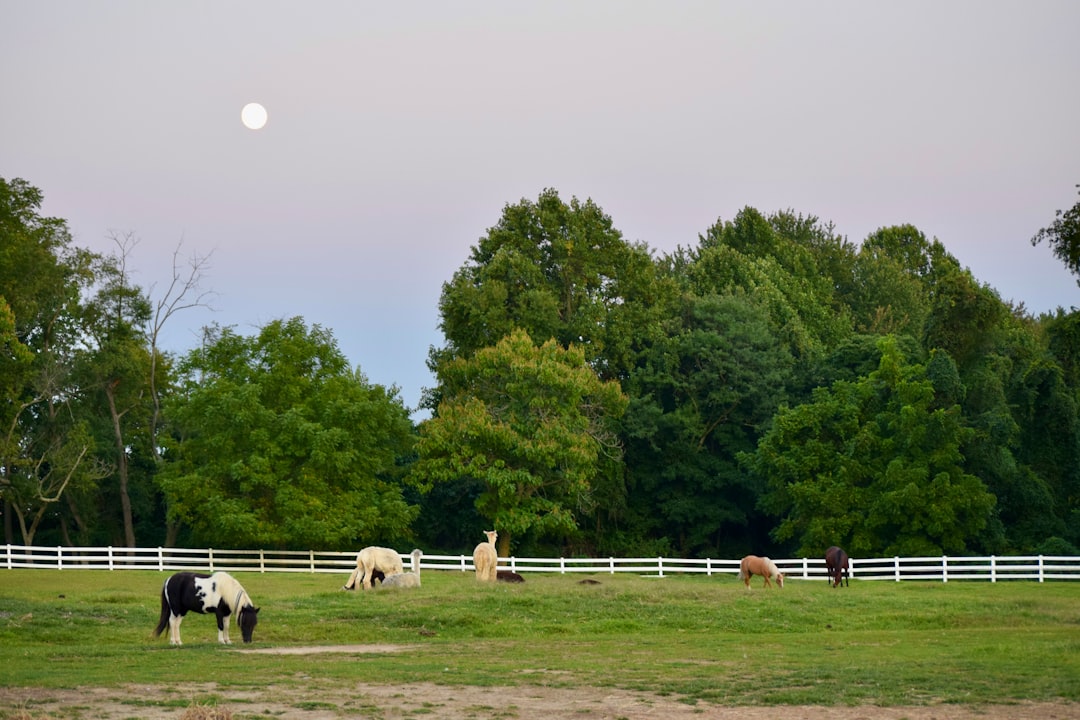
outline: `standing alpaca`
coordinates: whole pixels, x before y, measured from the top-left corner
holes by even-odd
[[[495,544],[497,537],[497,531],[483,531],[487,538],[487,542],[478,544],[474,550],[473,558],[477,581],[495,581],[497,576],[497,567],[498,557]]]
[[[382,582],[383,587],[390,587],[405,588],[420,587],[420,557],[422,553],[419,549],[414,549],[411,554],[412,562],[412,571],[403,573],[387,575]]]
[[[342,588],[346,590],[354,590],[358,579],[360,580],[363,588],[368,589],[372,588],[373,573],[377,571],[381,572],[386,576],[403,573],[403,566],[400,555],[394,550],[387,548],[375,546],[370,546],[361,550],[357,557],[357,564],[348,581]]]

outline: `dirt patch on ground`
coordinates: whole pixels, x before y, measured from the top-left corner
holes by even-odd
[[[417,646],[409,645],[371,644],[355,644],[351,645],[311,646],[262,648],[254,649],[238,649],[239,653],[292,655],[333,653],[365,654],[394,653],[413,649]]]
[[[211,684],[175,686],[134,686],[64,690],[0,688],[0,717],[40,720],[46,718],[77,718],[172,720],[196,717],[221,719],[263,717],[335,720],[345,717],[381,719],[415,717],[443,720],[463,718],[511,720],[578,720],[585,717],[606,720],[640,720],[662,718],[712,720],[775,720],[779,718],[805,720],[1066,720],[1080,717],[1080,704],[1026,703],[1011,705],[947,705],[904,707],[830,707],[808,706],[759,707],[726,707],[704,704],[688,705],[675,698],[646,693],[599,688],[500,687],[451,687],[427,683],[403,685],[356,684],[343,693],[341,687],[324,689],[269,686],[258,691],[231,690]],[[215,698],[212,712],[207,704],[207,697]]]
[[[676,697],[607,688],[556,688],[544,686],[493,687],[449,686],[430,683],[394,684],[325,684],[313,680],[300,686],[267,686],[256,690],[221,687],[215,684],[131,685],[114,688],[89,687],[63,690],[0,687],[0,719],[41,720],[48,718],[97,718],[103,720],[224,720],[263,717],[327,720],[354,717],[382,720],[406,717],[424,717],[433,720],[469,719],[484,720],[578,720],[585,717],[606,720],[686,719],[705,720],[939,720],[1057,720],[1080,719],[1080,704],[1052,703],[1021,703],[1010,705],[937,705],[901,707],[747,706],[734,707],[682,702]],[[410,650],[408,645],[369,644],[248,649],[239,652],[267,654],[384,653]]]

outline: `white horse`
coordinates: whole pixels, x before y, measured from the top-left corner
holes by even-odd
[[[372,572],[378,570],[386,576],[403,573],[403,566],[400,554],[396,550],[372,545],[361,550],[358,554],[355,568],[348,581],[342,588],[346,590],[355,590],[357,579],[361,579],[363,589],[370,589],[372,585]]]
[[[497,577],[497,567],[498,557],[495,543],[497,538],[497,531],[483,531],[487,538],[486,542],[478,544],[474,550],[473,559],[477,580],[484,581],[495,581]]]
[[[422,553],[419,549],[414,549],[411,554],[412,562],[412,571],[396,574],[386,575],[381,583],[384,588],[388,587],[407,588],[420,587],[420,557]]]
[[[774,561],[767,557],[760,557],[753,555],[743,557],[740,564],[739,579],[743,580],[748,591],[750,588],[750,580],[754,574],[764,576],[764,587],[771,586],[770,579],[775,579],[779,587],[783,589],[784,575],[779,570]]]
[[[217,572],[211,575],[188,572],[178,572],[164,582],[161,593],[161,615],[153,636],[158,637],[168,623],[170,630],[170,645],[181,645],[180,626],[186,612],[215,613],[217,621],[219,643],[231,644],[229,636],[229,617],[235,613],[245,643],[251,642],[259,608],[255,607],[247,593],[237,580],[225,572]]]

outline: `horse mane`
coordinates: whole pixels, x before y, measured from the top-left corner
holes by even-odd
[[[254,603],[240,582],[226,572],[216,572],[211,577],[218,585],[218,593],[232,612],[237,613],[245,607],[254,607]]]
[[[259,611],[240,582],[227,573],[219,571],[209,575],[186,571],[176,573],[165,580],[161,592],[161,616],[153,635],[158,637],[167,625],[170,629],[170,644],[181,645],[180,624],[184,616],[191,611],[201,614],[212,614],[216,616],[219,642],[229,645],[229,617],[235,615],[245,643],[251,642],[252,632],[256,625]]]

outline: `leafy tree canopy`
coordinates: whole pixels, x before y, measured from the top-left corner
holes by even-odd
[[[874,373],[855,381],[839,381],[816,392],[810,402],[781,411],[753,454],[743,456],[749,468],[769,485],[762,505],[782,519],[774,534],[778,541],[796,541],[799,553],[817,554],[835,543],[861,555],[961,554],[986,525],[996,501],[979,479],[965,472],[960,449],[971,433],[963,426],[959,406],[938,407],[935,388],[922,365],[907,363],[890,336],[881,340],[881,361]]]
[[[472,249],[469,260],[443,288],[440,301],[441,327],[448,343],[445,349],[433,352],[430,363],[434,371],[442,357],[467,357],[481,348],[493,346],[516,328],[523,329],[539,343],[554,338],[563,348],[578,344],[591,364],[603,378],[624,377],[643,338],[659,332],[663,299],[670,290],[657,280],[655,265],[646,247],[627,243],[606,214],[592,200],[563,202],[556,191],[548,188],[535,202],[523,199],[519,203],[505,206],[499,222]]]
[[[329,332],[316,325],[307,330],[301,318],[268,323],[255,337],[241,337],[228,328],[210,332],[204,347],[191,352],[181,365],[187,382],[166,410],[176,439],[166,452],[168,462],[160,477],[172,514],[190,526],[199,541],[222,547],[327,548],[347,547],[405,536],[417,508],[407,505],[396,477],[398,460],[410,452],[413,438],[411,421],[395,389],[369,384],[359,370],[353,372]]]
[[[460,358],[441,364],[438,375],[444,394],[436,416],[422,424],[414,475],[428,483],[477,479],[485,486],[476,502],[479,513],[490,520],[498,532],[501,551],[507,552],[511,538],[527,533],[565,535],[576,532],[579,513],[592,511],[594,484],[607,457],[619,455],[617,444],[609,424],[624,412],[627,401],[616,382],[600,380],[577,345],[564,349],[552,339],[537,347],[525,331],[516,329],[493,347],[481,349],[469,358]]]
[[[630,379],[631,405],[622,423],[626,447],[629,482],[635,493],[631,501],[639,523],[653,535],[666,537],[670,548],[686,555],[713,555],[749,551],[748,529],[760,488],[737,466],[736,453],[754,448],[760,428],[772,417],[789,381],[793,360],[785,345],[773,334],[765,312],[743,293],[729,296],[688,297],[680,328],[656,346]]]
[[[1080,202],[1078,202],[1066,211],[1057,210],[1055,214],[1055,220],[1050,226],[1040,229],[1031,240],[1032,245],[1036,246],[1043,241],[1047,242],[1056,258],[1063,262],[1068,269],[1075,275],[1080,276]],[[1077,278],[1078,285],[1080,285],[1080,277]]]
[[[700,238],[699,247],[685,259],[672,262],[693,293],[702,296],[712,294],[725,295],[740,291],[752,294],[758,304],[766,310],[776,333],[785,340],[796,357],[813,357],[851,332],[849,310],[836,297],[834,280],[826,273],[846,264],[846,246],[826,229],[817,228],[816,219],[802,219],[783,212],[768,219],[753,208],[745,208],[730,222],[719,221]]]

